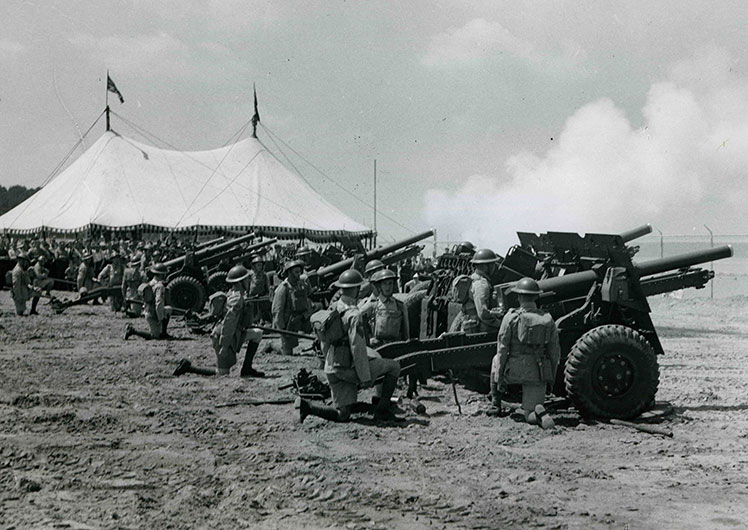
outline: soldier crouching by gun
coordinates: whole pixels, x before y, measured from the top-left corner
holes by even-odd
[[[550,314],[538,308],[536,302],[542,291],[536,281],[531,278],[522,278],[512,289],[518,296],[520,307],[510,309],[503,318],[498,337],[497,353],[493,359],[491,371],[491,387],[492,409],[487,413],[494,416],[502,414],[500,397],[506,390],[508,384],[522,384],[522,413],[527,423],[539,425],[544,429],[554,427],[553,419],[546,415],[543,405],[547,383],[553,383],[560,357],[559,332]]]
[[[188,373],[211,376],[216,375],[228,375],[231,369],[237,362],[237,354],[241,349],[245,339],[249,339],[240,374],[241,378],[258,377],[264,377],[264,373],[255,369],[252,365],[262,337],[262,330],[250,327],[253,321],[252,307],[245,299],[245,293],[249,290],[250,273],[243,265],[236,265],[227,273],[226,282],[232,286],[226,297],[225,307],[221,309],[213,309],[213,302],[220,302],[220,296],[212,295],[211,304],[212,311],[220,312],[222,318],[216,324],[211,333],[211,337],[217,360],[216,369],[195,367],[188,359],[182,359],[173,375],[178,376]],[[217,313],[216,318],[220,318]]]
[[[286,277],[276,290],[274,296],[272,304],[273,327],[282,330],[293,332],[311,332],[309,319],[312,305],[310,300],[311,288],[306,280],[302,278],[304,262],[299,259],[285,264],[284,271]],[[282,355],[293,355],[294,348],[298,345],[298,338],[288,334],[281,334],[281,341]]]
[[[142,296],[145,307],[144,311],[146,320],[149,326],[149,332],[144,332],[137,330],[130,324],[125,325],[124,338],[126,340],[133,335],[149,340],[153,340],[166,339],[170,338],[167,331],[170,316],[172,312],[172,308],[165,305],[165,287],[163,282],[168,272],[165,266],[159,263],[151,267],[151,271],[154,277],[149,284],[141,284],[138,290]]]
[[[380,358],[374,351],[367,348],[363,329],[363,320],[357,304],[358,291],[363,282],[363,276],[357,271],[352,269],[344,271],[334,285],[342,290],[341,299],[332,304],[328,310],[318,312],[320,322],[314,325],[320,339],[322,350],[325,356],[325,372],[332,393],[333,407],[319,406],[300,398],[296,399],[295,406],[299,411],[301,423],[310,414],[330,421],[345,422],[349,420],[353,406],[357,401],[358,388],[371,388],[380,376],[383,377],[381,397],[375,410],[375,420],[399,420],[392,412],[390,399],[395,390],[400,371],[399,363],[394,360]]]

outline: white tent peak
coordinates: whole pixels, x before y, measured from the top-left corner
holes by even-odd
[[[12,233],[31,232],[43,229],[62,232],[81,231],[93,226],[114,229],[130,229],[142,225],[168,230],[185,230],[196,226],[247,230],[260,229],[267,235],[297,238],[301,231],[310,239],[321,241],[333,239],[337,236],[364,236],[371,233],[368,228],[354,221],[327,201],[301,178],[287,168],[257,138],[247,138],[217,149],[191,152],[162,149],[136,141],[113,131],[107,131],[73,163],[33,196],[0,217],[0,228]]]

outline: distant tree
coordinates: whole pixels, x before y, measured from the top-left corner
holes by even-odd
[[[34,188],[30,189],[23,186],[16,185],[6,188],[0,185],[0,215],[1,215],[10,210],[37,192],[41,188]]]

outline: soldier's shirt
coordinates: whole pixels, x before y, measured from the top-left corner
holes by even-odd
[[[501,323],[498,317],[491,313],[493,288],[489,280],[481,271],[475,271],[471,276],[471,297],[465,305],[466,315],[476,317],[484,327],[489,328],[487,331],[496,331],[500,327]]]
[[[348,336],[349,345],[352,362],[350,368],[341,368],[334,365],[334,351],[336,347],[331,345],[327,349],[324,369],[326,373],[337,375],[347,380],[355,375],[359,382],[369,381],[371,376],[361,313],[357,305],[357,300],[347,296],[343,296],[336,302],[330,306],[340,313],[344,329]]]
[[[25,272],[17,262],[11,273],[12,285],[11,289],[12,299],[19,301],[27,301],[30,297],[31,293],[29,287],[30,279],[26,271]]]
[[[165,287],[162,281],[161,281],[156,278],[154,278],[149,282],[153,290],[154,298],[153,302],[146,304],[145,313],[146,318],[149,318],[155,320],[162,321],[166,318],[165,303]]]

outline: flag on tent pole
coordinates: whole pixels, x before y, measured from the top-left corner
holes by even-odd
[[[258,108],[257,96],[256,91],[256,87],[253,83],[254,97],[254,114],[251,121],[253,126],[253,138],[257,138],[256,133],[257,124],[260,122],[260,118]]]
[[[107,91],[111,92],[117,95],[120,101],[120,103],[124,103],[124,99],[122,95],[111,78],[110,78],[108,74],[107,75]]]

